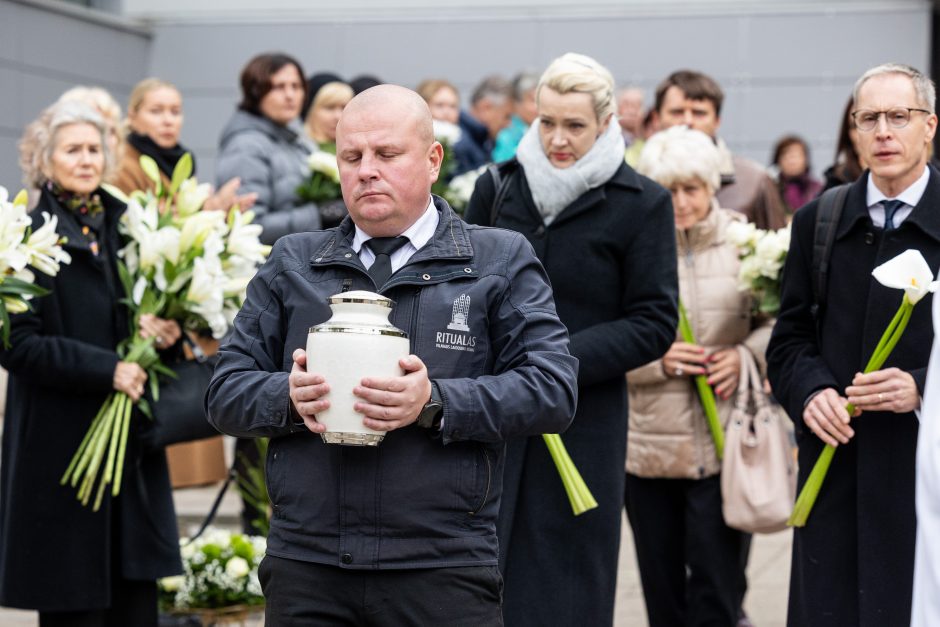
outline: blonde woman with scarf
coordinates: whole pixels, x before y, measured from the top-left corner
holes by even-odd
[[[504,616],[507,627],[526,625],[611,625],[613,621],[627,429],[625,372],[662,356],[671,344],[677,323],[677,287],[673,214],[668,191],[637,173],[624,162],[624,142],[615,115],[614,84],[610,72],[591,57],[570,53],[555,60],[542,75],[536,91],[538,116],[521,141],[516,157],[481,175],[465,215],[468,222],[514,229],[527,237],[549,274],[559,316],[569,329],[571,353],[580,360],[578,409],[571,427],[561,438],[600,506],[575,518],[543,440],[537,434],[508,442],[499,529],[501,571],[505,581]]]

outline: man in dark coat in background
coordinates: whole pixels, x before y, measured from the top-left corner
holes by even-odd
[[[902,626],[910,623],[915,535],[914,482],[919,409],[933,337],[930,295],[915,307],[908,328],[881,371],[860,374],[901,301],[902,292],[879,284],[871,275],[872,269],[910,248],[921,252],[933,270],[940,266],[940,172],[926,163],[937,124],[934,87],[930,80],[912,67],[890,64],[868,70],[855,85],[853,118],[859,133],[860,152],[871,169],[850,187],[836,232],[821,309],[814,318],[813,269],[814,228],[820,201],[814,201],[795,215],[790,249],[783,277],[781,310],[767,353],[772,389],[795,423],[799,448],[800,487],[804,484],[825,444],[837,445],[834,458],[806,526],[795,530],[790,588],[788,624],[795,627],[858,625],[864,627]],[[858,408],[853,417],[844,410],[849,401]]]

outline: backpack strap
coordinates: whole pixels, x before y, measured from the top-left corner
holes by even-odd
[[[825,303],[825,297],[831,254],[838,225],[846,202],[846,198],[851,184],[844,184],[828,190],[823,193],[818,204],[815,222],[811,272],[814,301],[811,310],[814,317],[818,322]]]
[[[496,192],[491,208],[490,219],[487,226],[495,226],[504,199],[509,189],[512,178],[518,169],[518,161],[515,159],[511,159],[501,163],[495,163],[487,165],[487,172],[489,172],[492,178]]]

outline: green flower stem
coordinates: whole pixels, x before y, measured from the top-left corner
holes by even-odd
[[[116,497],[119,495],[121,485],[128,435],[133,406],[129,399],[126,395],[122,394],[125,399],[125,408],[119,446],[114,485],[112,495]]]
[[[86,433],[77,451],[73,456],[68,468],[60,480],[60,485],[65,485],[69,482],[69,478],[73,471],[78,475],[76,468],[79,462],[82,458],[104,414],[107,407],[107,401],[99,410],[90,427]],[[73,481],[72,485],[75,485]]]
[[[569,455],[560,436],[556,434],[543,434],[543,438],[547,446],[553,461],[561,477],[563,485],[575,516],[579,515],[598,506],[597,503]]]
[[[788,522],[789,526],[800,527],[805,526],[819,493],[837,447],[826,444],[799,494]],[[882,336],[871,356],[863,372],[866,374],[880,369],[886,361],[904,333],[912,315],[914,304],[910,302],[905,293],[901,304]],[[848,403],[845,409],[851,416],[855,411],[855,405]]]
[[[711,435],[715,445],[717,455],[719,460],[723,459],[724,435],[717,409],[717,405],[713,389],[708,383],[706,375],[696,375],[694,379],[695,383]],[[684,306],[680,300],[679,305],[679,326],[680,334],[685,342],[689,344],[697,344],[695,337]]]
[[[801,527],[805,526],[808,517],[814,505],[824,479],[829,469],[836,447],[827,444],[818,458],[806,482],[797,499],[793,510],[787,524],[791,526]]]

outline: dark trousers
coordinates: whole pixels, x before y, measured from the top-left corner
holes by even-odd
[[[157,587],[154,581],[132,581],[116,577],[112,587],[112,606],[106,609],[77,611],[55,612],[39,612],[39,627],[156,627],[158,623],[157,600]]]
[[[721,509],[720,480],[718,476],[697,480],[671,479],[648,479],[626,474],[625,500],[628,516],[633,532],[639,569],[650,627],[735,626],[738,617],[740,586],[744,575],[741,568],[743,534],[724,525]]]
[[[334,626],[381,627],[433,626],[499,627],[503,625],[501,608],[502,582],[497,566],[402,570],[351,570],[325,565],[287,559],[266,555],[259,568],[259,577],[266,601],[265,614],[265,627],[308,627],[324,625]]]

